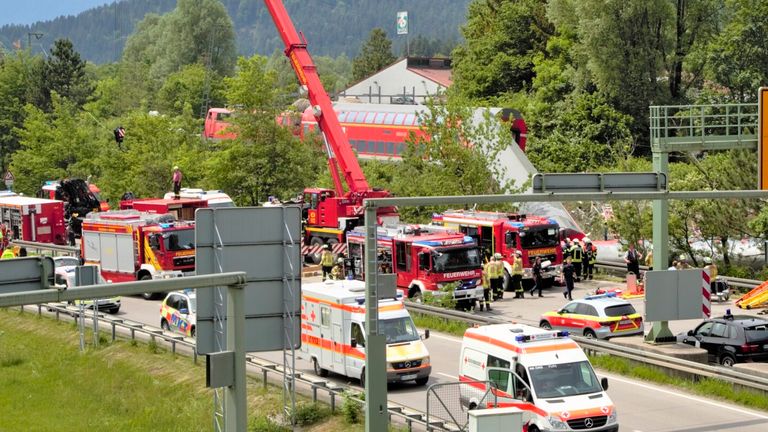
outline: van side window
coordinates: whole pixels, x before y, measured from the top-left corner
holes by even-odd
[[[492,370],[488,372],[488,379],[495,384],[498,389],[509,394],[514,394],[514,390],[510,388],[510,382],[511,374],[507,371]],[[490,368],[496,368],[509,369],[510,365],[510,362],[490,355],[488,355],[487,366]]]
[[[321,325],[324,327],[329,327],[330,325],[331,317],[330,319],[330,314],[331,312],[329,308],[325,307],[321,307]]]
[[[351,339],[355,340],[358,347],[363,348],[365,347],[365,337],[360,325],[356,323],[352,323],[351,328]]]

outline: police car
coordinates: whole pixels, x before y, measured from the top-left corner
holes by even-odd
[[[70,303],[78,306],[82,304],[86,309],[92,309],[96,304],[99,311],[103,311],[111,314],[115,314],[121,309],[121,297],[115,296],[116,297],[82,300],[76,300]],[[56,265],[54,279],[54,287],[65,289],[75,286],[75,273],[77,265]],[[106,283],[99,274],[99,283],[103,284]]]
[[[167,331],[175,331],[183,334],[187,336],[194,337],[196,333],[196,294],[194,290],[185,290],[183,291],[175,291],[168,293],[161,305],[161,317],[160,322],[161,328]]]
[[[571,334],[582,335],[589,338],[607,339],[612,337],[643,334],[643,326],[642,317],[628,301],[616,297],[616,293],[606,293],[608,294],[595,295],[572,301],[559,310],[547,312],[541,316],[539,327],[546,329],[557,329],[568,330]]]

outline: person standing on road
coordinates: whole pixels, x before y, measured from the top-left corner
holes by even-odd
[[[593,280],[594,267],[596,262],[597,252],[595,247],[589,238],[584,239],[585,244],[584,253],[584,269],[583,274],[584,280]]]
[[[490,260],[485,263],[483,267],[483,299],[480,300],[480,310],[481,312],[485,307],[488,311],[492,311],[491,306],[493,294],[492,293],[492,289],[491,280],[493,276],[495,258],[491,256]]]
[[[574,239],[571,253],[572,261],[574,267],[575,279],[576,282],[580,282],[582,273],[582,266],[584,251],[578,239]]]
[[[16,257],[16,256],[10,246],[3,250],[3,252],[1,256],[0,254],[0,259],[4,260],[5,259],[11,259]]]
[[[652,271],[653,269],[653,249],[649,246],[644,262],[645,266],[648,267],[648,271]]]
[[[329,245],[325,244],[323,246],[323,252],[322,252],[320,262],[322,270],[322,280],[325,281],[331,274],[333,267],[334,263],[333,254],[330,250]]]
[[[492,264],[492,268],[493,270],[490,277],[492,292],[493,290],[493,300],[503,299],[504,289],[503,285],[504,277],[504,266],[502,260],[502,255],[499,253],[495,253],[493,257]]]
[[[639,261],[643,256],[635,248],[635,244],[630,242],[628,251],[625,253],[624,260],[627,266],[627,273],[634,273],[638,278],[640,277],[639,266]]]
[[[523,272],[522,252],[520,250],[516,250],[514,260],[512,266],[512,273],[511,275],[512,285],[515,292],[515,298],[524,298],[524,292],[522,284]]]
[[[542,292],[543,279],[542,278],[542,261],[540,256],[537,256],[534,263],[532,267],[532,271],[534,280],[534,287],[530,291],[530,295],[533,296],[538,287],[538,297],[543,297]]]
[[[183,175],[179,167],[174,165],[173,170],[174,170],[172,179],[173,185],[174,199],[180,199],[180,192]]]
[[[704,257],[704,261],[706,265],[704,266],[704,270],[708,271],[710,278],[710,284],[711,292],[715,293],[717,292],[716,287],[716,281],[718,274],[718,269],[716,265],[710,257]]]
[[[575,272],[571,257],[568,257],[562,269],[563,275],[565,281],[566,289],[563,294],[566,299],[572,300],[572,292],[574,288],[574,274]]]
[[[572,247],[570,238],[566,238],[564,244],[562,248],[563,254],[563,258],[564,260],[568,258],[572,254],[572,250],[571,247]]]

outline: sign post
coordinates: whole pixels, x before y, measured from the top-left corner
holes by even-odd
[[[760,87],[758,91],[758,158],[758,189],[763,190],[768,189],[768,112],[768,87]]]
[[[13,175],[11,171],[7,171],[4,175],[4,181],[8,191],[11,191],[15,180],[15,176]]]
[[[397,11],[396,27],[396,31],[397,35],[406,35],[406,51],[407,57],[409,54],[408,28],[409,21],[408,18],[408,11]]]

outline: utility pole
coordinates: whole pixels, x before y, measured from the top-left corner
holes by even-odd
[[[32,36],[34,36],[36,40],[40,40],[44,35],[44,33],[38,32],[28,32],[27,34],[28,40],[28,44],[27,46],[30,51],[31,54],[32,50],[32,41],[31,43]]]

